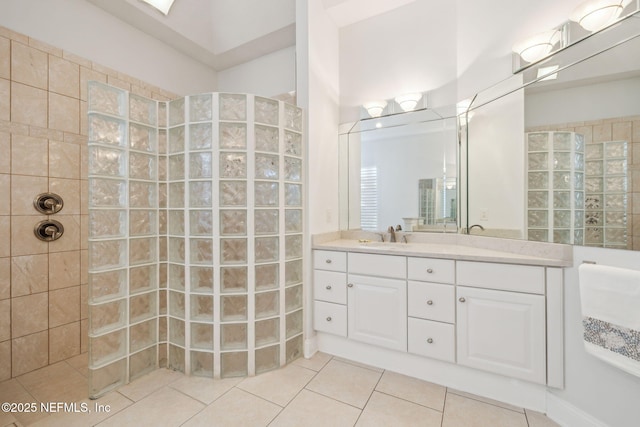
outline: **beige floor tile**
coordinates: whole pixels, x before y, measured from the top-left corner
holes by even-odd
[[[388,371],[385,371],[376,388],[377,391],[393,396],[434,409],[441,412],[443,411],[446,392],[446,388],[442,386],[411,377]]]
[[[334,355],[333,359],[341,362],[348,363],[348,364],[360,367],[365,368],[378,372],[383,373],[384,369],[376,367],[362,363],[348,359],[343,358],[335,356]]]
[[[474,394],[461,391],[450,388],[448,388],[447,392],[479,401],[497,406],[514,411],[524,413],[524,409],[519,407],[514,406],[503,402],[480,396]]]
[[[27,411],[6,413],[0,410],[0,426],[5,426],[15,422],[19,425],[29,425],[34,423],[41,419],[47,418],[49,414],[40,412],[39,401],[29,393],[17,379],[12,379],[0,383],[0,402],[19,403],[35,403],[37,406],[35,412],[25,412]]]
[[[448,393],[446,399],[442,427],[484,427],[488,426],[495,427],[527,427],[528,425],[524,413],[517,412],[457,395],[458,394]]]
[[[126,426],[134,426],[139,427],[148,426],[152,427],[167,426],[178,426],[188,420],[205,407],[203,404],[171,388],[166,387],[161,389],[112,416],[98,425],[101,427],[113,426],[117,427]]]
[[[302,390],[296,397],[276,418],[268,427],[296,427],[300,426],[311,427],[321,427],[330,426],[334,427],[349,426],[353,426],[357,420],[361,412],[360,410],[352,406],[339,402],[335,400],[307,390]]]
[[[267,426],[269,423],[281,410],[279,406],[253,395],[236,388],[234,388],[218,399],[201,412],[184,424],[184,427],[205,426],[207,427],[213,425],[211,420],[215,420],[215,427],[234,426]]]
[[[286,406],[305,386],[316,374],[317,372],[291,364],[285,367],[256,376],[244,379],[238,386],[239,388],[277,404],[281,406]]]
[[[304,358],[300,358],[295,360],[293,364],[312,370],[317,371],[321,370],[332,358],[332,356],[328,354],[320,352],[316,352],[312,357],[308,359]]]
[[[82,375],[88,378],[88,352],[86,352],[73,357],[64,361],[68,364]]]
[[[378,392],[374,392],[362,413],[356,425],[366,427],[376,427],[399,426],[408,427],[412,426],[431,427],[440,427],[442,418],[442,413],[411,402]]]
[[[529,410],[525,410],[526,415],[529,427],[560,427],[558,424],[543,414],[538,412]]]
[[[32,427],[81,427],[92,426],[114,415],[133,404],[133,402],[116,392],[112,392],[95,400],[85,399],[79,402],[77,406],[78,410],[86,408],[87,412],[72,413],[66,412],[59,412],[52,415],[33,424]]]
[[[60,362],[17,377],[17,380],[24,386],[26,390],[38,400],[42,402],[74,402],[79,401],[88,397],[88,386],[87,379],[64,362]]]
[[[118,391],[126,397],[134,401],[138,401],[159,389],[180,379],[184,378],[183,374],[166,369],[159,369],[139,378],[131,383],[119,388]]]
[[[342,362],[334,359],[327,364],[306,387],[308,389],[362,409],[369,398],[382,374],[379,372]]]
[[[208,405],[210,404],[243,380],[242,378],[215,379],[199,377],[185,377],[169,385],[169,386]]]

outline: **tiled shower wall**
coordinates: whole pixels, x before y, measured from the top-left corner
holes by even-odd
[[[227,377],[253,375],[279,367],[302,355],[302,116],[300,108],[271,99],[241,94],[202,94],[160,103],[100,83],[89,83],[89,219],[90,395],[97,396],[162,365],[196,376]]]
[[[536,127],[527,129],[527,132],[542,131],[570,131],[584,135],[587,149],[593,144],[614,141],[627,141],[627,174],[628,178],[627,187],[627,249],[640,250],[640,116],[631,116],[583,122],[566,123]]]
[[[87,307],[88,258],[87,161],[87,80],[94,80],[110,84],[149,98],[165,101],[176,97],[172,94],[52,46],[0,27],[0,381],[31,371],[87,351],[88,312]],[[37,240],[33,233],[34,224],[46,218],[34,209],[32,203],[35,195],[48,191],[59,193],[64,199],[65,205],[62,211],[50,217],[61,222],[66,232],[60,240],[48,243]]]

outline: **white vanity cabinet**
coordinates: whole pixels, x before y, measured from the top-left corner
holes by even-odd
[[[534,267],[471,262],[457,262],[458,283],[463,282],[469,286],[457,286],[456,292],[457,306],[457,360],[459,364],[537,383],[546,383],[546,329],[544,288],[545,284],[545,272],[543,267]]]
[[[349,253],[347,258],[348,266],[347,289],[348,311],[348,337],[354,340],[402,351],[407,351],[407,310],[406,257],[385,255],[354,253]]]
[[[346,274],[347,256],[346,252],[326,251],[315,250],[314,255],[314,280],[313,284],[314,300],[314,328],[317,330],[345,337],[347,336],[347,285]]]
[[[530,382],[563,388],[562,268],[384,254],[314,250],[314,325],[316,330],[346,339],[343,344],[353,343],[360,352],[363,343],[468,367]]]

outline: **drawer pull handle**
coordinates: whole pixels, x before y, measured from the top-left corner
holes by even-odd
[[[326,318],[326,319],[329,323],[332,319],[330,316]]]
[[[331,285],[327,285],[326,288],[327,290],[331,290],[332,288],[332,286]]]
[[[433,339],[432,338],[428,338],[427,341],[430,345],[431,344],[433,343]]]
[[[350,288],[352,288],[354,285],[351,283],[350,282],[347,286]]]
[[[331,259],[327,259],[324,261],[328,264],[331,264],[332,262],[332,260]]]
[[[462,304],[463,303],[467,300],[463,297],[460,297],[459,300]]]
[[[432,268],[429,268],[425,271],[429,274],[432,274],[434,272]]]
[[[432,300],[428,300],[427,303],[427,305],[433,305],[433,301]]]

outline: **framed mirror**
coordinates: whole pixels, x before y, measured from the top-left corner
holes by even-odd
[[[343,125],[340,137],[340,229],[383,231],[391,226],[414,232],[443,231],[456,232],[458,228],[458,131],[454,108],[444,108],[439,110],[426,109],[376,118],[363,119],[353,124]]]
[[[463,229],[478,223],[484,230],[473,228],[472,234],[612,248],[640,250],[640,16],[636,13],[527,69],[496,87],[479,94],[470,107],[462,156],[464,160],[461,212]]]

